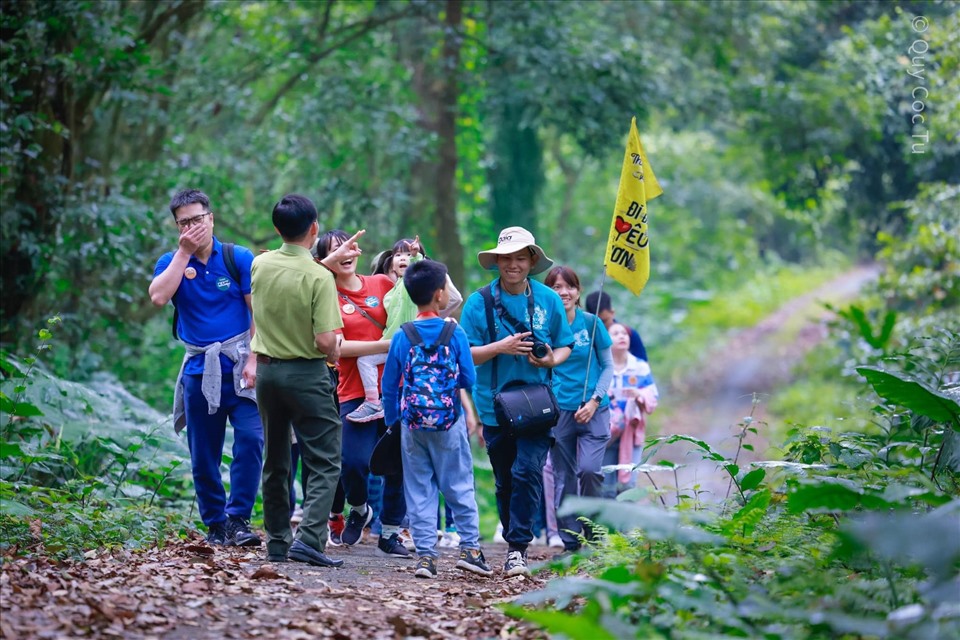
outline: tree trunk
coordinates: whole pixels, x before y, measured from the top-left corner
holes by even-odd
[[[451,279],[461,287],[464,282],[464,254],[457,223],[457,203],[456,172],[457,168],[456,121],[459,92],[458,77],[460,62],[460,36],[458,32],[462,21],[462,0],[446,0],[444,40],[441,62],[442,88],[440,92],[438,119],[439,153],[436,181],[436,224],[438,240],[437,256],[448,265]]]
[[[492,161],[488,173],[491,217],[497,232],[508,226],[521,226],[536,234],[536,202],[544,182],[543,167],[543,148],[538,135],[536,121],[540,106],[512,90],[515,80],[512,76],[516,63],[508,50],[491,53],[490,75],[491,117],[495,130],[491,145]],[[487,26],[492,35],[500,26],[491,16]],[[500,7],[496,4],[492,4],[492,10]],[[489,238],[492,243],[497,238]]]
[[[460,288],[465,283],[464,254],[457,219],[457,194],[456,175],[458,159],[456,140],[456,122],[460,90],[458,86],[461,43],[459,32],[462,22],[463,0],[446,0],[444,4],[443,41],[439,60],[431,59],[431,49],[424,23],[418,21],[400,36],[405,55],[413,71],[413,87],[418,97],[419,125],[428,135],[437,137],[436,153],[426,153],[412,165],[410,179],[411,205],[401,220],[401,228],[419,234],[431,251],[430,256],[446,263],[451,279]]]

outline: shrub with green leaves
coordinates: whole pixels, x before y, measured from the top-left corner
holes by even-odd
[[[588,554],[548,564],[563,576],[505,608],[510,614],[571,638],[867,638],[928,639],[960,636],[960,613],[955,604],[960,581],[960,463],[956,443],[960,429],[960,392],[949,373],[957,371],[960,336],[946,332],[897,358],[898,369],[858,368],[879,398],[874,414],[876,423],[858,431],[836,433],[824,427],[794,428],[783,445],[784,459],[755,462],[744,468],[702,440],[682,435],[655,438],[646,462],[636,470],[647,473],[675,466],[671,460],[654,461],[663,445],[686,440],[727,476],[735,489],[728,500],[706,505],[693,493],[677,488],[675,506],[665,499],[647,504],[639,490],[620,495],[617,501],[584,498],[565,501],[560,513],[575,513],[611,528],[590,545]],[[739,433],[752,433],[746,422]]]
[[[46,352],[59,318],[52,318],[38,334],[39,344],[36,355],[22,360],[8,353],[0,353],[0,368],[4,375],[0,388],[0,430],[0,551],[7,553],[44,553],[54,557],[80,556],[89,549],[117,546],[131,547],[160,542],[170,533],[186,526],[193,499],[191,482],[182,465],[189,458],[183,443],[170,436],[169,420],[110,382],[82,385],[61,380],[44,371],[37,360]]]

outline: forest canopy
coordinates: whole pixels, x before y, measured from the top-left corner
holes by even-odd
[[[708,294],[767,263],[811,263],[837,253],[864,259],[917,229],[917,217],[955,202],[960,167],[958,11],[951,2],[475,2],[466,0],[233,2],[209,1],[115,2],[23,0],[3,3],[0,19],[2,186],[0,339],[20,346],[52,312],[64,318],[64,348],[55,362],[62,373],[81,377],[101,368],[125,376],[144,353],[168,352],[167,315],[152,308],[145,292],[157,256],[172,246],[175,235],[165,204],[176,189],[196,186],[211,195],[219,237],[260,249],[278,246],[268,212],[284,192],[303,192],[319,204],[322,228],[368,229],[364,244],[371,253],[418,233],[431,255],[448,263],[455,281],[470,289],[482,280],[473,256],[509,224],[528,225],[555,258],[581,269],[592,283],[598,277],[626,130],[633,115],[667,195],[651,209],[653,279],[637,310],[668,315],[687,299]],[[944,283],[933,305],[956,304],[956,266]]]

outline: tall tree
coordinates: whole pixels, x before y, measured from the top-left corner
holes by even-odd
[[[464,4],[462,0],[445,0],[429,3],[439,16],[437,29],[431,15],[404,25],[405,29],[397,34],[403,54],[411,69],[412,85],[416,96],[417,124],[432,142],[426,152],[417,156],[411,164],[410,181],[411,205],[405,213],[401,227],[411,233],[418,233],[432,248],[432,255],[447,264],[452,280],[460,285],[464,284],[464,250],[458,227],[457,206],[457,172],[459,157],[457,147],[457,124],[460,89],[462,27]],[[439,36],[439,47],[434,44]]]
[[[3,78],[0,90],[4,106],[0,131],[4,170],[0,175],[0,232],[0,271],[3,293],[0,305],[0,339],[10,340],[15,330],[14,318],[36,296],[45,276],[67,199],[76,196],[74,180],[83,173],[87,159],[83,138],[92,125],[94,111],[107,93],[115,88],[136,86],[138,70],[151,64],[151,47],[202,11],[202,0],[160,3],[93,3],[71,0],[56,3],[26,0],[3,3],[0,15],[0,47],[4,52],[0,66]]]

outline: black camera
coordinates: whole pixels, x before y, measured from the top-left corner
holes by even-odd
[[[534,357],[542,359],[548,355],[548,348],[546,344],[530,336],[524,338],[524,340],[533,344],[531,352]]]

